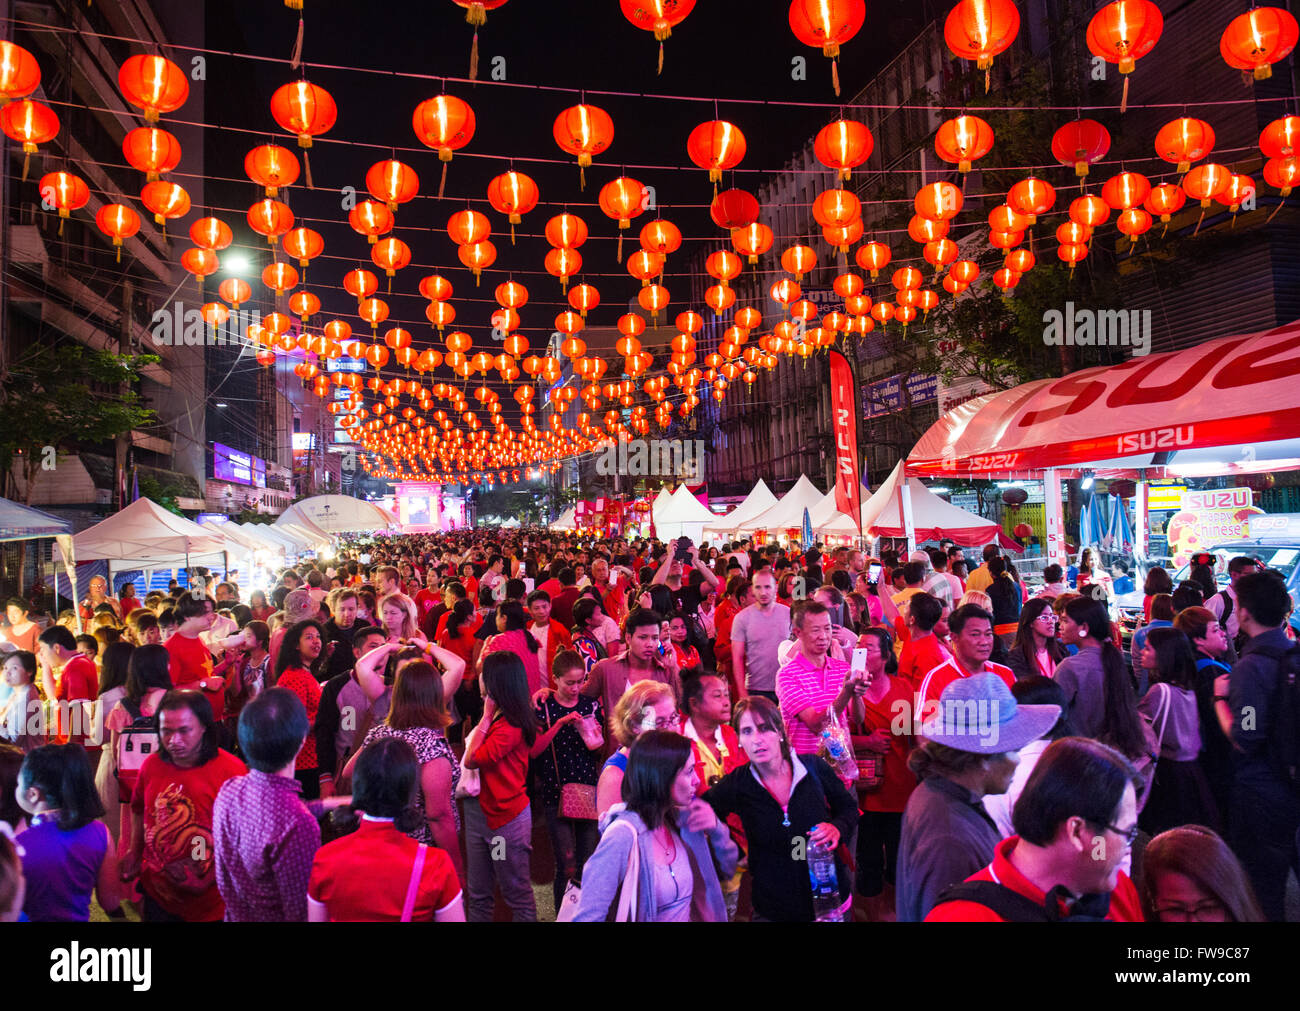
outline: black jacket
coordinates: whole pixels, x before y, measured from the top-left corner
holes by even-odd
[[[824,760],[807,754],[796,757],[808,771],[793,788],[788,807],[789,827],[783,826],[783,813],[778,803],[758,781],[749,764],[733,770],[702,796],[722,819],[734,812],[741,818],[747,842],[749,865],[753,878],[753,906],[756,913],[768,920],[787,922],[810,922],[814,919],[808,862],[801,858],[809,830],[819,823],[830,822],[840,831],[841,843],[847,846],[858,820],[857,801]],[[847,866],[837,857],[837,875],[842,897],[847,900],[851,893],[851,879]],[[797,843],[796,836],[804,840],[803,847]]]

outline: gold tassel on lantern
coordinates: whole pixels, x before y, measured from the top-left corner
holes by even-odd
[[[291,56],[291,68],[296,69],[300,66],[304,37],[304,20],[300,14],[295,42]],[[301,3],[299,3],[299,9],[301,9]]]

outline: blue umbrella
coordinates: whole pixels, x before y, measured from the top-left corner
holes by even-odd
[[[813,544],[813,532],[811,524],[809,509],[806,506],[803,511],[802,526],[802,539],[805,550]]]
[[[1130,551],[1134,544],[1134,540],[1123,499],[1116,497],[1112,501],[1111,518],[1109,526],[1110,550],[1119,553]]]

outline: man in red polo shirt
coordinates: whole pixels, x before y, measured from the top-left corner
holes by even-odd
[[[948,889],[926,917],[926,922],[1057,922],[1068,918],[1130,922],[1143,921],[1138,891],[1120,866],[1138,832],[1136,794],[1142,780],[1125,757],[1102,743],[1084,738],[1065,738],[1052,743],[1041,756],[1012,813],[1016,834],[998,843],[992,863],[963,882]]]
[[[1008,667],[988,661],[994,645],[993,616],[976,604],[967,604],[956,609],[948,618],[949,639],[954,655],[926,673],[917,686],[916,699],[917,719],[922,722],[930,718],[932,709],[946,687],[954,681],[981,673],[995,673],[1010,688],[1015,682],[1015,675]]]
[[[98,696],[98,674],[94,661],[78,651],[75,636],[66,626],[54,625],[42,632],[37,639],[37,652],[42,674],[42,686],[47,697],[61,703],[55,714],[54,743],[78,743],[93,749],[101,743],[92,739],[91,705]],[[38,743],[52,743],[47,739]]]
[[[948,628],[945,622],[940,629],[945,608],[941,600],[929,593],[920,593],[912,596],[904,619],[909,632],[909,637],[903,646],[898,663],[898,676],[907,679],[914,689],[919,687],[927,674],[950,659],[950,655],[941,643],[940,635],[946,633]]]
[[[206,596],[186,592],[175,606],[180,623],[177,631],[165,644],[170,660],[169,666],[173,687],[179,689],[193,689],[203,692],[212,708],[215,721],[219,726],[224,716],[224,696],[225,678],[214,675],[213,657],[200,635],[213,627],[215,612],[208,607]]]

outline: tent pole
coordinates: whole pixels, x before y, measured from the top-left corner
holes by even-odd
[[[1047,555],[1050,564],[1058,564],[1065,568],[1066,562],[1061,495],[1061,481],[1059,471],[1055,468],[1049,468],[1044,473],[1044,508],[1047,537]]]
[[[1147,506],[1147,480],[1140,480],[1136,483],[1133,540],[1133,546],[1135,558],[1145,556],[1147,552],[1148,515]]]
[[[907,551],[909,555],[916,550],[916,541],[912,502],[909,480],[905,472],[900,475],[896,488],[900,519],[907,545]]]

